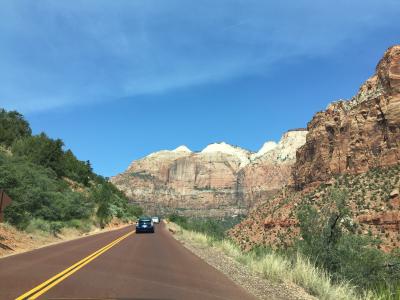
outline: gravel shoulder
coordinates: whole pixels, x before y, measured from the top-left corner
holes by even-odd
[[[185,239],[181,234],[177,233],[172,230],[173,236],[186,248],[212,266],[223,273],[234,282],[242,287],[259,299],[272,300],[305,300],[318,299],[308,294],[303,288],[302,288],[293,284],[273,282],[262,277],[261,274],[256,274],[252,272],[244,265],[225,254],[222,250],[212,246],[206,246],[198,244],[191,240]]]

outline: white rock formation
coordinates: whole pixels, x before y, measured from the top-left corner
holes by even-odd
[[[305,144],[306,140],[307,130],[298,130],[296,131],[289,131],[284,134],[278,144],[273,142],[269,142],[265,143],[263,147],[257,153],[252,156],[252,160],[256,163],[263,161],[267,161],[278,164],[290,162],[291,163],[295,161],[296,157],[296,152],[298,148]]]
[[[279,145],[274,141],[267,141],[258,152],[251,155],[251,160],[253,160],[264,155],[266,153],[276,148]]]
[[[239,158],[241,167],[243,167],[249,163],[250,163],[251,152],[241,148],[230,145],[224,142],[220,142],[222,143],[214,143],[209,145],[201,151],[202,154],[207,153],[213,153],[218,152],[235,156],[235,157]]]
[[[184,145],[182,145],[173,150],[173,152],[183,152],[192,153],[192,152],[189,148]]]

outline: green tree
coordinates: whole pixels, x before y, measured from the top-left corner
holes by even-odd
[[[130,219],[134,217],[138,217],[142,215],[143,215],[143,210],[140,206],[132,204],[127,204],[126,210],[125,217]]]
[[[63,163],[65,176],[77,182],[84,184],[85,186],[89,186],[90,178],[92,177],[93,173],[91,165],[89,161],[84,162],[77,159],[71,150],[67,150],[64,155],[63,159]]]
[[[28,122],[24,118],[22,115],[15,111],[8,112],[4,109],[0,109],[0,144],[5,145],[3,146],[9,147],[17,140],[21,138],[27,137],[31,135],[31,129]]]
[[[113,196],[112,192],[110,188],[107,184],[102,184],[95,187],[92,191],[92,197],[97,204],[98,206],[96,213],[96,217],[97,216],[100,223],[100,226],[103,228],[110,222],[113,216],[111,206],[111,199]]]
[[[33,218],[38,218],[49,221],[67,221],[73,219],[83,219],[88,218],[93,214],[94,204],[89,198],[80,193],[71,191],[67,184],[62,180],[58,179],[54,171],[35,164],[20,157],[14,158],[0,153],[0,188],[5,190],[13,200],[12,204],[8,206],[5,212],[5,217],[7,221],[21,229],[25,228]]]
[[[15,155],[27,158],[29,160],[34,163],[51,169],[60,177],[65,175],[64,168],[64,153],[63,148],[64,144],[62,140],[58,139],[52,139],[48,137],[44,132],[40,134],[35,136],[31,136],[17,141],[12,145],[12,151]]]
[[[326,203],[318,209],[311,205],[306,205],[301,208],[298,213],[298,218],[300,222],[300,229],[302,240],[300,244],[303,251],[312,257],[318,257],[318,262],[329,267],[330,271],[336,271],[339,266],[335,253],[336,247],[338,242],[343,235],[343,231],[354,231],[351,219],[349,215],[349,210],[346,205],[347,197],[347,192],[339,189],[332,189],[327,199],[329,199]]]
[[[319,206],[305,205],[299,209],[298,214],[301,238],[297,245],[299,250],[314,261],[318,266],[323,268],[330,272],[335,280],[345,279],[360,287],[374,289],[383,285],[394,291],[400,285],[400,256],[387,254],[377,249],[378,242],[370,237],[361,236],[356,234],[357,225],[353,223],[347,204],[347,191],[333,188],[329,192],[326,202]]]
[[[77,159],[71,150],[64,151],[63,140],[50,138],[44,133],[32,137],[29,125],[19,113],[0,110],[0,144],[11,147],[12,156],[0,151],[0,189],[4,189],[14,201],[7,208],[5,212],[6,220],[21,229],[25,228],[32,222],[50,225],[43,227],[50,228],[55,235],[66,222],[75,223],[79,220],[88,220],[95,212],[100,221],[101,226],[105,226],[114,216],[125,219],[134,217],[142,213],[141,207],[130,205],[126,196],[105,178],[94,173],[89,161],[84,162]],[[88,187],[92,191],[88,197],[85,193],[73,191],[63,177],[67,177]]]

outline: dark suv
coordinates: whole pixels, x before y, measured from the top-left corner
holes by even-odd
[[[141,217],[143,218],[139,218],[138,222],[136,224],[136,233],[140,233],[145,232],[150,233],[154,233],[154,225],[152,219],[147,217]]]

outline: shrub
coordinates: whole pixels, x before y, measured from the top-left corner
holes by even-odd
[[[4,189],[13,200],[12,204],[7,207],[5,211],[5,219],[10,223],[21,229],[25,229],[29,224],[30,220],[35,218],[50,221],[67,221],[73,219],[89,218],[93,214],[94,203],[81,194],[70,190],[63,180],[58,180],[56,175],[53,171],[32,163],[21,158],[11,158],[0,154],[0,187]]]
[[[50,224],[49,222],[42,219],[35,218],[30,221],[29,224],[26,229],[27,232],[32,233],[36,231],[40,231],[48,233],[50,233]]]
[[[188,221],[187,217],[182,216],[177,214],[171,214],[169,217],[169,219],[170,221],[175,223],[182,227],[184,227],[186,226]]]
[[[313,262],[318,267],[328,271],[336,282],[343,280],[349,280],[360,288],[374,289],[383,283],[391,289],[395,289],[400,284],[400,275],[399,268],[393,268],[390,266],[400,266],[400,259],[396,256],[386,254],[376,248],[379,242],[369,237],[360,236],[354,233],[355,226],[351,223],[351,219],[346,206],[346,193],[339,190],[332,190],[330,194],[330,203],[335,203],[334,206],[328,205],[319,212],[314,208],[310,206],[304,206],[299,212],[298,216],[300,223],[300,229],[302,240],[298,241],[297,246],[300,252],[307,257],[312,258]]]
[[[231,228],[242,220],[242,216],[235,217],[217,218],[189,218],[175,214],[169,216],[170,221],[176,223],[185,229],[207,234],[215,239],[222,239],[226,237],[226,231]]]
[[[73,219],[65,223],[66,227],[74,228],[82,232],[88,232],[90,231],[92,227],[92,223],[91,220],[86,219],[86,220]]]
[[[6,221],[15,226],[19,229],[22,230],[26,229],[26,228],[29,224],[30,220],[30,216],[28,212],[24,209],[23,205],[21,205],[17,203],[12,203],[12,204],[8,206],[5,210],[4,216]]]
[[[56,222],[51,222],[50,225],[50,233],[54,235],[55,236],[57,236],[60,232],[61,234],[61,231],[64,226],[65,225],[61,222],[55,221]]]
[[[129,204],[128,200],[124,193],[118,190],[112,183],[108,182],[103,178],[97,175],[96,179],[96,184],[91,189],[91,197],[97,205],[96,215],[100,223],[101,227],[103,227],[110,222],[113,217],[116,217],[124,219],[133,219],[137,217],[143,213],[143,210],[139,207],[137,205]]]

